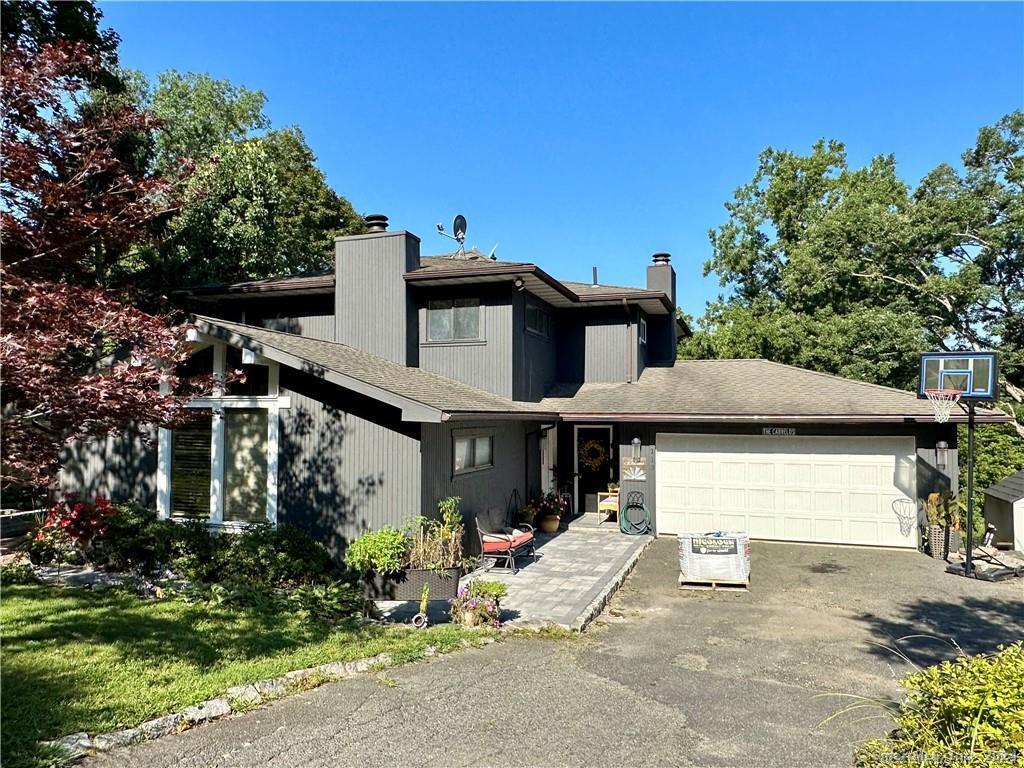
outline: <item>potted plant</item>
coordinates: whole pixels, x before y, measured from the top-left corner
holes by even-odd
[[[926,503],[926,515],[928,527],[928,535],[927,539],[930,556],[934,558],[944,558],[945,530],[944,532],[945,515],[943,496],[940,492],[934,492],[928,495]]]
[[[481,580],[478,579],[459,589],[457,595],[449,601],[451,606],[451,620],[466,627],[489,626],[500,627],[500,601],[507,593],[507,586],[501,582]]]
[[[367,599],[408,601],[419,600],[426,586],[434,600],[448,599],[455,596],[463,562],[462,544],[464,532],[458,497],[450,497],[439,502],[440,520],[430,520],[421,516],[413,518],[400,530],[389,526],[367,533],[352,542],[345,556],[346,564],[361,575]]]
[[[561,519],[561,505],[556,493],[550,492],[549,493],[530,502],[525,509],[532,515],[535,527],[546,533],[557,533]]]
[[[962,541],[961,536],[961,525],[960,502],[958,498],[947,499],[947,521],[949,526],[948,533],[948,542],[947,553],[959,553]]]

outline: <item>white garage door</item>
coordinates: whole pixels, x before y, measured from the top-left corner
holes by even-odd
[[[903,535],[891,506],[893,500],[907,496],[916,498],[916,451],[913,437],[872,437],[766,436],[658,434],[657,438],[656,481],[656,520],[658,533],[703,532],[719,530],[744,531],[754,538],[794,541],[916,547],[915,533]]]

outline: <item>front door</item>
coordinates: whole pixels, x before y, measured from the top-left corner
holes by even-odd
[[[609,483],[614,481],[614,471],[615,463],[613,453],[612,426],[575,426],[575,435],[576,509],[585,512],[597,512],[597,492],[607,490]]]

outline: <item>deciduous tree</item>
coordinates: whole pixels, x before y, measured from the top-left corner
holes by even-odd
[[[169,424],[182,415],[182,399],[159,395],[160,383],[177,386],[174,365],[186,356],[184,329],[173,325],[167,316],[149,314],[128,304],[135,298],[107,290],[97,282],[96,261],[105,250],[122,248],[139,238],[155,215],[173,205],[173,185],[167,180],[137,173],[118,156],[117,146],[128,137],[154,131],[159,125],[152,115],[126,107],[103,110],[82,109],[91,75],[103,66],[102,54],[86,43],[59,42],[6,48],[0,104],[2,115],[0,148],[6,161],[0,191],[2,331],[0,335],[0,396],[4,425],[1,474],[4,486],[44,487],[54,479],[63,445],[71,439],[95,436],[141,423]]]

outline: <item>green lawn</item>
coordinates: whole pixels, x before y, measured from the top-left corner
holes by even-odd
[[[459,647],[465,637],[480,639],[480,635],[449,625],[417,631],[397,626],[323,626],[291,613],[261,613],[235,608],[187,604],[179,600],[145,601],[121,591],[92,592],[35,585],[4,586],[0,608],[2,640],[0,719],[3,766],[37,764],[36,742],[80,731],[94,733],[128,727],[223,693],[228,687],[331,661],[352,660],[388,651],[398,662],[419,658],[427,645],[435,645],[441,652]]]

